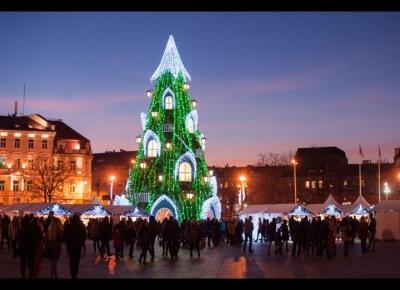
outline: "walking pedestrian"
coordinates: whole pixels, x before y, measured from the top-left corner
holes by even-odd
[[[365,253],[367,249],[366,246],[367,246],[366,241],[368,237],[368,224],[364,217],[361,217],[359,225],[359,231],[358,236],[361,242],[361,247],[362,253]]]
[[[367,251],[370,251],[372,245],[372,248],[371,252],[375,252],[375,245],[376,227],[376,221],[373,215],[373,213],[370,213],[369,218],[370,220],[368,229],[369,231],[369,241]]]
[[[47,243],[49,258],[51,262],[51,265],[50,278],[58,278],[57,267],[57,263],[60,257],[61,249],[61,245],[63,234],[62,229],[62,225],[60,219],[53,217],[51,220],[49,225],[47,229]]]
[[[249,241],[249,252],[251,253],[253,252],[252,247],[252,243],[253,239],[252,236],[254,228],[254,226],[252,220],[252,216],[249,216],[246,220],[244,225],[244,229],[245,237],[243,248],[243,252],[246,252],[246,249],[247,241]]]

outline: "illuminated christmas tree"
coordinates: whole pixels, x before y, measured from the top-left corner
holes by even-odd
[[[220,218],[221,210],[220,200],[217,196],[217,183],[212,171],[209,171],[204,157],[206,139],[198,129],[197,101],[191,98],[189,94],[189,82],[191,78],[184,66],[177,49],[173,36],[170,35],[161,62],[151,78],[151,82],[155,82],[154,92],[149,89],[146,93],[150,99],[150,103],[147,114],[141,112],[141,118],[143,133],[136,138],[138,145],[137,159],[130,173],[128,184],[130,200],[135,204],[144,205],[147,212],[159,219],[171,215],[180,220],[192,218],[199,219],[210,217]]]

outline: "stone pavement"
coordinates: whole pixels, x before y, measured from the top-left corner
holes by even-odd
[[[377,252],[361,254],[360,244],[356,243],[355,248],[351,249],[348,258],[343,257],[343,248],[341,242],[337,242],[337,258],[328,261],[325,257],[321,258],[311,257],[292,257],[284,252],[284,256],[267,255],[267,244],[253,243],[255,252],[243,254],[241,248],[225,245],[215,248],[207,248],[201,251],[202,258],[189,256],[189,251],[185,249],[180,250],[178,259],[173,261],[161,256],[160,248],[156,245],[156,259],[145,266],[139,265],[138,261],[139,251],[135,249],[133,261],[125,257],[114,266],[110,263],[103,261],[97,262],[93,254],[92,243],[87,241],[87,253],[82,256],[78,278],[400,278],[400,243],[377,243]],[[3,249],[0,253],[0,278],[19,278],[19,259],[11,259],[11,250]],[[64,244],[58,266],[60,278],[69,278],[68,259]],[[43,259],[42,268],[37,278],[49,278],[50,264],[47,259]]]

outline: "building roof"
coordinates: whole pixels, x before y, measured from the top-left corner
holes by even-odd
[[[367,207],[369,208],[371,206],[365,199],[362,195],[359,195],[359,196],[355,202],[352,204],[357,205],[361,204],[363,207]]]
[[[308,147],[306,148],[298,148],[296,152],[296,157],[299,155],[306,155],[318,153],[318,154],[331,155],[340,155],[344,157],[346,157],[346,156],[345,152],[337,147]]]
[[[332,195],[333,194],[330,194],[324,203],[324,205],[325,207],[329,205],[330,204],[334,204],[337,208],[340,205],[334,198]]]
[[[51,127],[46,127],[42,125],[36,121],[32,118],[33,115],[20,116],[10,115],[0,115],[0,129],[10,130],[14,130],[41,131],[51,131]],[[42,116],[38,115],[36,115],[40,117]],[[45,120],[47,119],[42,118]]]
[[[89,142],[89,140],[85,137],[60,120],[48,120],[49,124],[55,125],[55,129],[56,133],[55,140],[67,139],[71,139],[78,140],[84,142]]]
[[[264,212],[270,207],[273,206],[270,204],[258,204],[254,205],[249,205],[245,208],[237,213],[240,215],[247,215],[256,214],[260,214]]]
[[[131,160],[136,158],[136,155],[137,151],[127,151],[120,149],[120,151],[113,151],[101,153],[94,153],[93,156],[93,167],[98,166],[123,165],[129,165],[131,164]]]

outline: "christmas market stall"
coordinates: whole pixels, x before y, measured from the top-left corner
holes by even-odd
[[[51,203],[53,204],[48,204],[38,205],[37,207],[28,209],[32,211],[32,213],[38,216],[41,216],[46,217],[49,215],[50,211],[53,211],[55,216],[61,219],[63,223],[67,217],[73,214],[72,213],[72,212],[64,207],[63,205],[56,203]]]
[[[13,203],[15,204],[6,205],[2,207],[2,212],[10,216],[14,216],[14,215],[18,216],[22,216],[24,213],[24,209],[28,208],[31,204],[32,203]]]
[[[124,213],[133,209],[134,209],[134,206],[115,205],[107,205],[103,207],[109,211],[113,220],[114,224],[119,222],[123,216]]]
[[[377,226],[376,239],[381,240],[387,241],[400,240],[400,200],[386,200],[376,205],[375,210],[375,215]]]
[[[81,215],[81,219],[86,226],[90,218],[91,219],[103,218],[106,216],[111,216],[111,215],[110,211],[105,208],[104,206],[95,204],[64,204],[63,206],[68,210],[75,214]]]
[[[299,204],[291,210],[288,214],[288,216],[292,217],[292,216],[298,219],[300,219],[306,217],[310,217],[314,216],[314,213],[313,213],[304,206],[300,204]]]
[[[240,219],[244,221],[244,220],[250,216],[252,216],[254,227],[253,233],[253,237],[255,240],[258,230],[258,222],[259,218],[263,219],[265,217],[264,215],[268,208],[269,208],[273,205],[270,204],[259,204],[255,205],[249,205],[242,210],[238,212],[238,215]]]
[[[344,214],[352,216],[360,220],[361,216],[367,216],[371,212],[371,206],[365,199],[361,194],[354,203],[350,205],[344,205],[341,207]]]
[[[138,218],[140,217],[144,219],[148,219],[149,217],[149,215],[143,210],[137,207],[135,207],[127,211],[123,214],[122,213],[121,218],[127,218],[129,217],[134,221]]]

